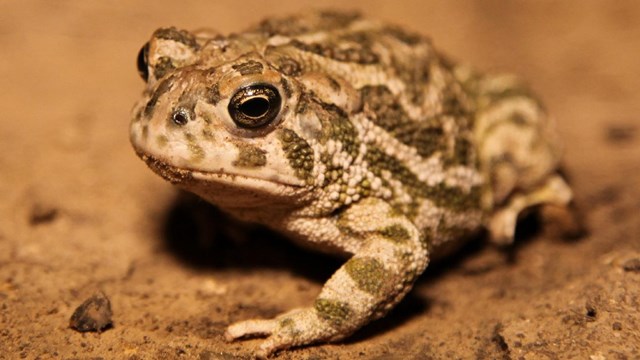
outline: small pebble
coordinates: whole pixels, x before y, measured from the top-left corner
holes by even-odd
[[[637,134],[638,130],[636,126],[629,124],[619,124],[615,125],[612,125],[607,128],[606,137],[609,142],[616,143],[629,142],[633,140]]]
[[[640,272],[640,258],[635,258],[633,259],[627,260],[623,265],[623,269],[628,272]]]
[[[100,332],[112,326],[112,311],[110,301],[103,292],[99,292],[86,300],[76,309],[70,319],[69,326],[74,329],[80,332],[89,332],[93,331]]]
[[[29,223],[33,226],[49,223],[55,220],[58,214],[58,209],[52,206],[40,204],[35,204],[32,208],[29,215]]]

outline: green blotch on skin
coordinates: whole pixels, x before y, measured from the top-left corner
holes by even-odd
[[[388,131],[392,135],[401,142],[416,149],[419,155],[427,158],[437,151],[443,151],[446,147],[447,140],[443,127],[441,119],[437,117],[417,121],[409,117],[400,103],[399,99],[385,86],[366,86],[361,89],[362,96],[365,107],[376,114],[371,120],[377,125]]]
[[[185,137],[187,141],[188,148],[192,156],[192,160],[197,162],[200,161],[204,159],[205,155],[203,148],[197,143],[198,139],[192,134],[189,133],[185,133]]]
[[[336,227],[341,234],[345,237],[352,238],[361,238],[362,234],[354,229],[351,225],[351,219],[347,215],[346,208],[342,208],[335,213]]]
[[[381,262],[373,258],[357,258],[357,257],[349,260],[344,266],[344,268],[357,285],[357,287],[361,290],[374,295],[381,294],[385,289],[385,279],[388,279],[389,275]]]
[[[323,103],[319,100],[317,100],[323,111],[319,112],[323,130],[324,133],[321,140],[327,141],[326,140],[331,139],[342,144],[342,150],[354,157],[358,155],[360,144],[357,132],[353,124],[349,119],[348,115],[340,108],[332,104]]]
[[[342,144],[342,149],[353,157],[357,156],[360,144],[356,128],[350,120],[348,115],[345,111],[333,104],[326,103],[319,99],[313,95],[302,95],[299,100],[295,112],[300,114],[309,112],[315,114],[318,118],[322,126],[322,132],[318,139],[321,144],[325,144],[329,140],[333,140]]]
[[[473,186],[468,193],[458,188],[450,188],[443,184],[440,184],[435,188],[439,195],[438,201],[446,203],[445,207],[447,207],[455,211],[463,211],[479,209],[481,208],[481,202],[482,192],[480,186]]]
[[[443,183],[431,186],[419,180],[417,176],[406,167],[400,160],[385,153],[381,150],[371,146],[365,155],[365,159],[369,165],[369,169],[380,178],[383,170],[388,171],[393,177],[401,182],[411,197],[414,198],[414,206],[409,208],[409,210],[416,207],[420,198],[431,200],[437,206],[457,212],[480,208],[481,192],[480,186],[473,186],[469,192],[457,187],[450,187]]]
[[[319,143],[325,145],[327,141],[332,140],[340,144],[342,151],[350,155],[352,160],[358,156],[360,149],[360,141],[357,130],[349,118],[348,114],[343,110],[335,105],[324,102],[312,94],[304,94],[300,97],[295,111],[299,114],[305,113],[314,114],[318,119],[320,123],[320,129],[315,131],[313,136]],[[319,161],[326,165],[324,182],[318,185],[323,187],[342,182],[342,177],[344,170],[344,164],[336,165],[333,164],[333,156],[336,154],[319,153]],[[346,194],[342,194],[343,196],[334,203],[342,203],[347,199]],[[313,182],[307,180],[308,184]]]
[[[290,318],[285,318],[279,321],[279,327],[285,332],[289,334],[294,338],[300,337],[301,331],[296,329],[294,320]]]
[[[470,165],[474,154],[472,143],[467,139],[461,138],[456,140],[454,147],[453,156],[450,160],[446,165],[463,165],[467,166]]]
[[[280,326],[283,327],[290,327],[294,325],[294,320],[290,318],[283,318],[279,323]]]
[[[285,128],[279,131],[278,136],[290,166],[293,168],[296,176],[297,177],[310,183],[312,180],[312,172],[314,165],[314,155],[313,150],[306,141],[298,135],[295,131]]]
[[[316,310],[318,317],[330,323],[333,327],[337,328],[349,320],[353,312],[348,303],[339,301],[319,298],[314,302],[314,309]]]
[[[168,138],[164,135],[159,135],[156,137],[156,141],[159,147],[162,148],[166,146],[168,142]]]
[[[290,44],[295,47],[303,51],[312,53],[338,61],[345,62],[351,62],[361,64],[374,64],[379,62],[379,57],[373,50],[366,46],[354,47],[344,49],[328,46],[321,43],[313,43],[309,44],[294,39]]]
[[[234,166],[252,168],[261,167],[267,164],[266,151],[263,150],[255,146],[248,144],[238,143],[240,144],[235,144],[239,151],[238,158],[232,163]]]
[[[399,207],[392,204],[392,205],[388,212],[388,216],[391,217],[398,217],[405,216],[404,211]]]
[[[415,148],[420,156],[427,157],[431,156],[438,151],[443,151],[446,147],[446,137],[443,128],[439,126],[425,126],[424,124],[414,123],[405,127],[402,132],[398,131],[397,130],[395,135],[398,140],[405,144]]]
[[[336,226],[338,230],[343,236],[351,238],[357,238],[361,235],[357,232],[351,227],[345,224],[341,224],[339,221],[336,225]]]
[[[394,242],[400,243],[405,242],[409,240],[411,236],[408,230],[403,226],[398,224],[394,224],[378,230],[378,233],[382,236]]]

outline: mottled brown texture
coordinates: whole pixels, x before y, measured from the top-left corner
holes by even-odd
[[[194,37],[188,32],[184,30],[178,29],[174,27],[168,28],[162,28],[155,31],[154,36],[163,39],[176,41],[186,45],[193,48],[197,48],[198,45]]]
[[[262,63],[256,61],[250,60],[249,61],[235,65],[232,66],[233,69],[238,71],[239,72],[243,75],[247,75],[256,74],[262,73],[264,67],[263,67]]]

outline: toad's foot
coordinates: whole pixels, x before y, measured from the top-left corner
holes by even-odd
[[[260,346],[255,355],[259,358],[265,358],[279,350],[323,341],[337,340],[343,337],[336,334],[336,329],[332,327],[330,323],[325,321],[319,317],[316,309],[312,308],[305,308],[291,311],[271,320],[250,320],[238,322],[230,325],[225,333],[225,339],[230,342],[241,338],[266,336],[267,338]]]
[[[560,208],[568,208],[572,198],[572,193],[569,187],[559,174],[550,178],[540,187],[528,193],[514,195],[508,204],[495,212],[489,222],[488,228],[492,242],[499,245],[509,245],[513,242],[517,220],[519,215],[526,209],[537,205],[554,206]]]

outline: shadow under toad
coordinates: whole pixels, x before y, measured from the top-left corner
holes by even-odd
[[[232,269],[250,270],[263,269],[284,269],[322,283],[339,267],[344,260],[298,247],[290,242],[286,237],[264,226],[240,221],[193,195],[186,193],[180,193],[173,205],[167,212],[163,230],[164,243],[168,251],[186,266],[202,270],[211,269],[219,270]]]
[[[198,269],[226,270],[237,269],[248,271],[264,269],[283,269],[302,276],[319,284],[324,283],[346,260],[298,247],[281,235],[263,226],[239,221],[193,195],[186,193],[180,193],[173,205],[167,212],[163,235],[166,249],[186,266]],[[350,338],[349,342],[355,342],[376,336],[402,324],[413,317],[428,312],[431,304],[437,301],[411,291],[392,311],[390,315],[369,325]],[[421,285],[427,285],[441,277],[448,272],[460,267],[462,262],[482,251],[488,247],[483,235],[478,235],[479,239],[472,239],[459,250],[450,255],[431,264],[426,272],[416,281]],[[519,221],[516,244],[503,250],[506,265],[515,263],[519,249],[524,246],[540,232],[541,225],[538,217],[533,214]]]

